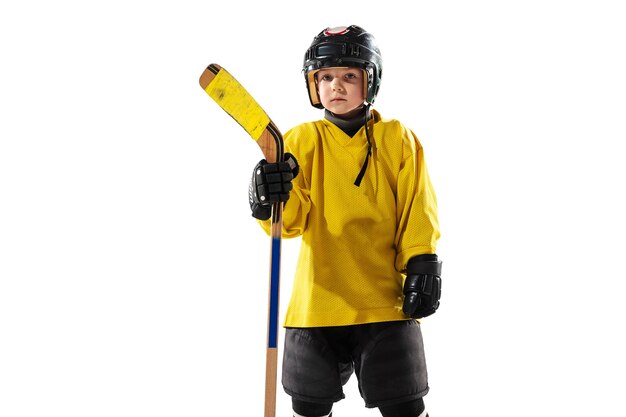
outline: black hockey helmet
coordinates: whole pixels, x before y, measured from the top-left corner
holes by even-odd
[[[367,103],[373,104],[379,89],[382,75],[382,59],[380,51],[377,46],[374,36],[359,26],[352,25],[347,27],[328,28],[322,31],[315,37],[304,58],[303,70],[311,104],[318,108],[323,108],[319,98],[315,84],[315,73],[322,68],[333,67],[356,67],[362,69],[366,73],[364,88]]]

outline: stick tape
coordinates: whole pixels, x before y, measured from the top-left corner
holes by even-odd
[[[270,122],[269,117],[254,99],[241,85],[238,81],[222,68],[214,78],[207,86],[205,90],[210,97],[248,132],[253,139],[257,141]]]

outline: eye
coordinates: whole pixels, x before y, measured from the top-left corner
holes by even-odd
[[[358,75],[358,74],[350,72],[350,73],[345,74],[345,78],[348,80],[355,80],[359,78]]]
[[[333,77],[332,76],[328,74],[324,74],[323,76],[322,74],[321,80],[324,81],[328,82],[332,81]]]

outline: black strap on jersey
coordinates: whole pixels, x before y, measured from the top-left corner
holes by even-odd
[[[370,104],[368,103],[365,110],[365,129],[368,146],[367,153],[364,162],[360,171],[354,183],[357,187],[360,186],[362,180],[365,174],[368,165],[369,159],[372,153],[372,146],[370,138],[370,135],[368,127],[368,123],[371,118],[370,109]]]

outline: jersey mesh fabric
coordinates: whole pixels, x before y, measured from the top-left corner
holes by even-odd
[[[285,320],[285,327],[310,327],[347,325],[407,319],[402,312],[402,288],[406,263],[412,257],[420,254],[435,253],[439,232],[436,197],[427,170],[421,145],[414,133],[397,120],[383,120],[378,112],[372,110],[373,118],[369,125],[372,138],[372,156],[361,186],[353,185],[367,152],[367,140],[364,126],[352,138],[326,119],[296,126],[285,134],[285,150],[294,154],[300,165],[300,174],[293,180],[294,187],[283,212],[283,237],[288,238],[302,236],[302,241],[291,297]],[[260,221],[263,228],[270,233],[270,221]]]

